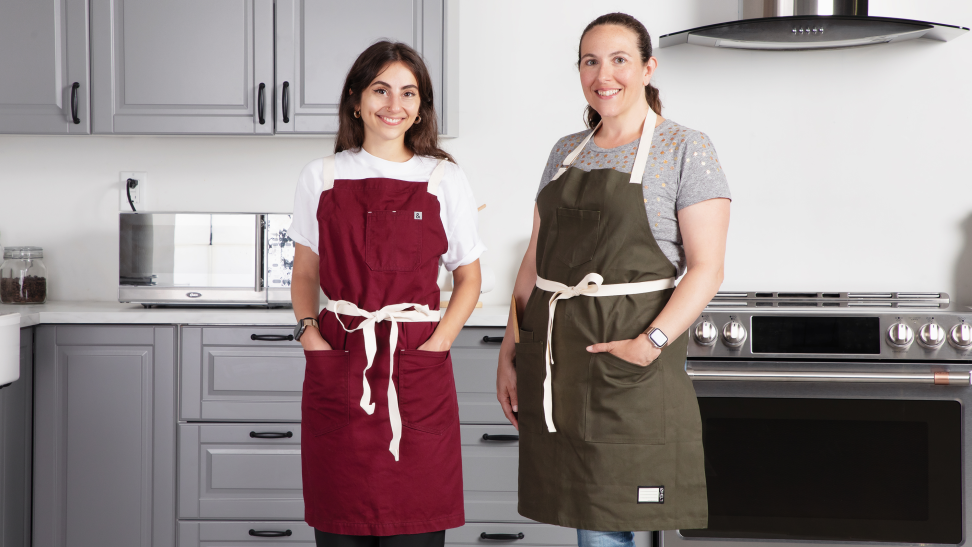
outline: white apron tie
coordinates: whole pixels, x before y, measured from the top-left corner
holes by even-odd
[[[552,371],[551,366],[554,362],[552,351],[552,332],[556,307],[559,300],[566,300],[578,296],[600,297],[630,295],[653,292],[673,288],[675,284],[675,277],[644,282],[603,285],[603,277],[596,273],[589,273],[577,285],[570,287],[561,283],[537,277],[536,287],[544,291],[553,293],[549,301],[547,340],[545,355],[545,378],[543,384],[543,406],[546,425],[549,432],[557,432],[553,422],[552,401]]]
[[[350,333],[359,330],[363,332],[367,362],[363,376],[363,394],[359,404],[369,416],[375,411],[375,403],[371,401],[371,389],[367,377],[367,372],[372,366],[377,350],[375,328],[376,322],[391,321],[389,341],[390,368],[387,394],[389,417],[392,433],[392,438],[389,449],[396,461],[399,461],[399,448],[402,432],[402,423],[393,379],[394,359],[397,345],[398,333],[397,322],[439,322],[441,313],[437,310],[431,310],[428,306],[409,303],[388,305],[374,312],[363,311],[351,302],[340,300],[328,300],[325,308],[333,313],[344,330]],[[348,329],[341,320],[340,315],[348,315],[366,318],[354,329]]]

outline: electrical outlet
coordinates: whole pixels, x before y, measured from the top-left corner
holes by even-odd
[[[136,211],[148,210],[147,189],[147,172],[120,172],[120,201],[119,203],[121,211],[133,211],[128,199],[129,192]],[[133,179],[139,182],[134,188],[128,189],[128,179]]]

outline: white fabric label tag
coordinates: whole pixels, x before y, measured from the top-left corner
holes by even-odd
[[[664,486],[657,486],[655,487],[638,487],[638,503],[664,503]]]
[[[423,219],[422,218],[422,212],[414,212],[414,219],[419,220]]]

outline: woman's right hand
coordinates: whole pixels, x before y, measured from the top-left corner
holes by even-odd
[[[513,426],[518,429],[518,421],[515,413],[518,412],[518,398],[516,388],[517,384],[516,377],[516,370],[514,365],[515,355],[509,353],[501,348],[497,371],[497,398],[503,409],[504,414]]]
[[[320,333],[320,332],[313,328],[308,328],[300,338],[300,342],[304,350],[309,351],[325,351],[333,349],[323,338]]]

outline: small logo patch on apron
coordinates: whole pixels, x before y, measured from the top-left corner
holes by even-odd
[[[651,487],[638,487],[638,492],[637,503],[657,503],[664,504],[664,486],[653,486]]]
[[[418,220],[422,220],[422,212],[414,212],[414,219]]]

